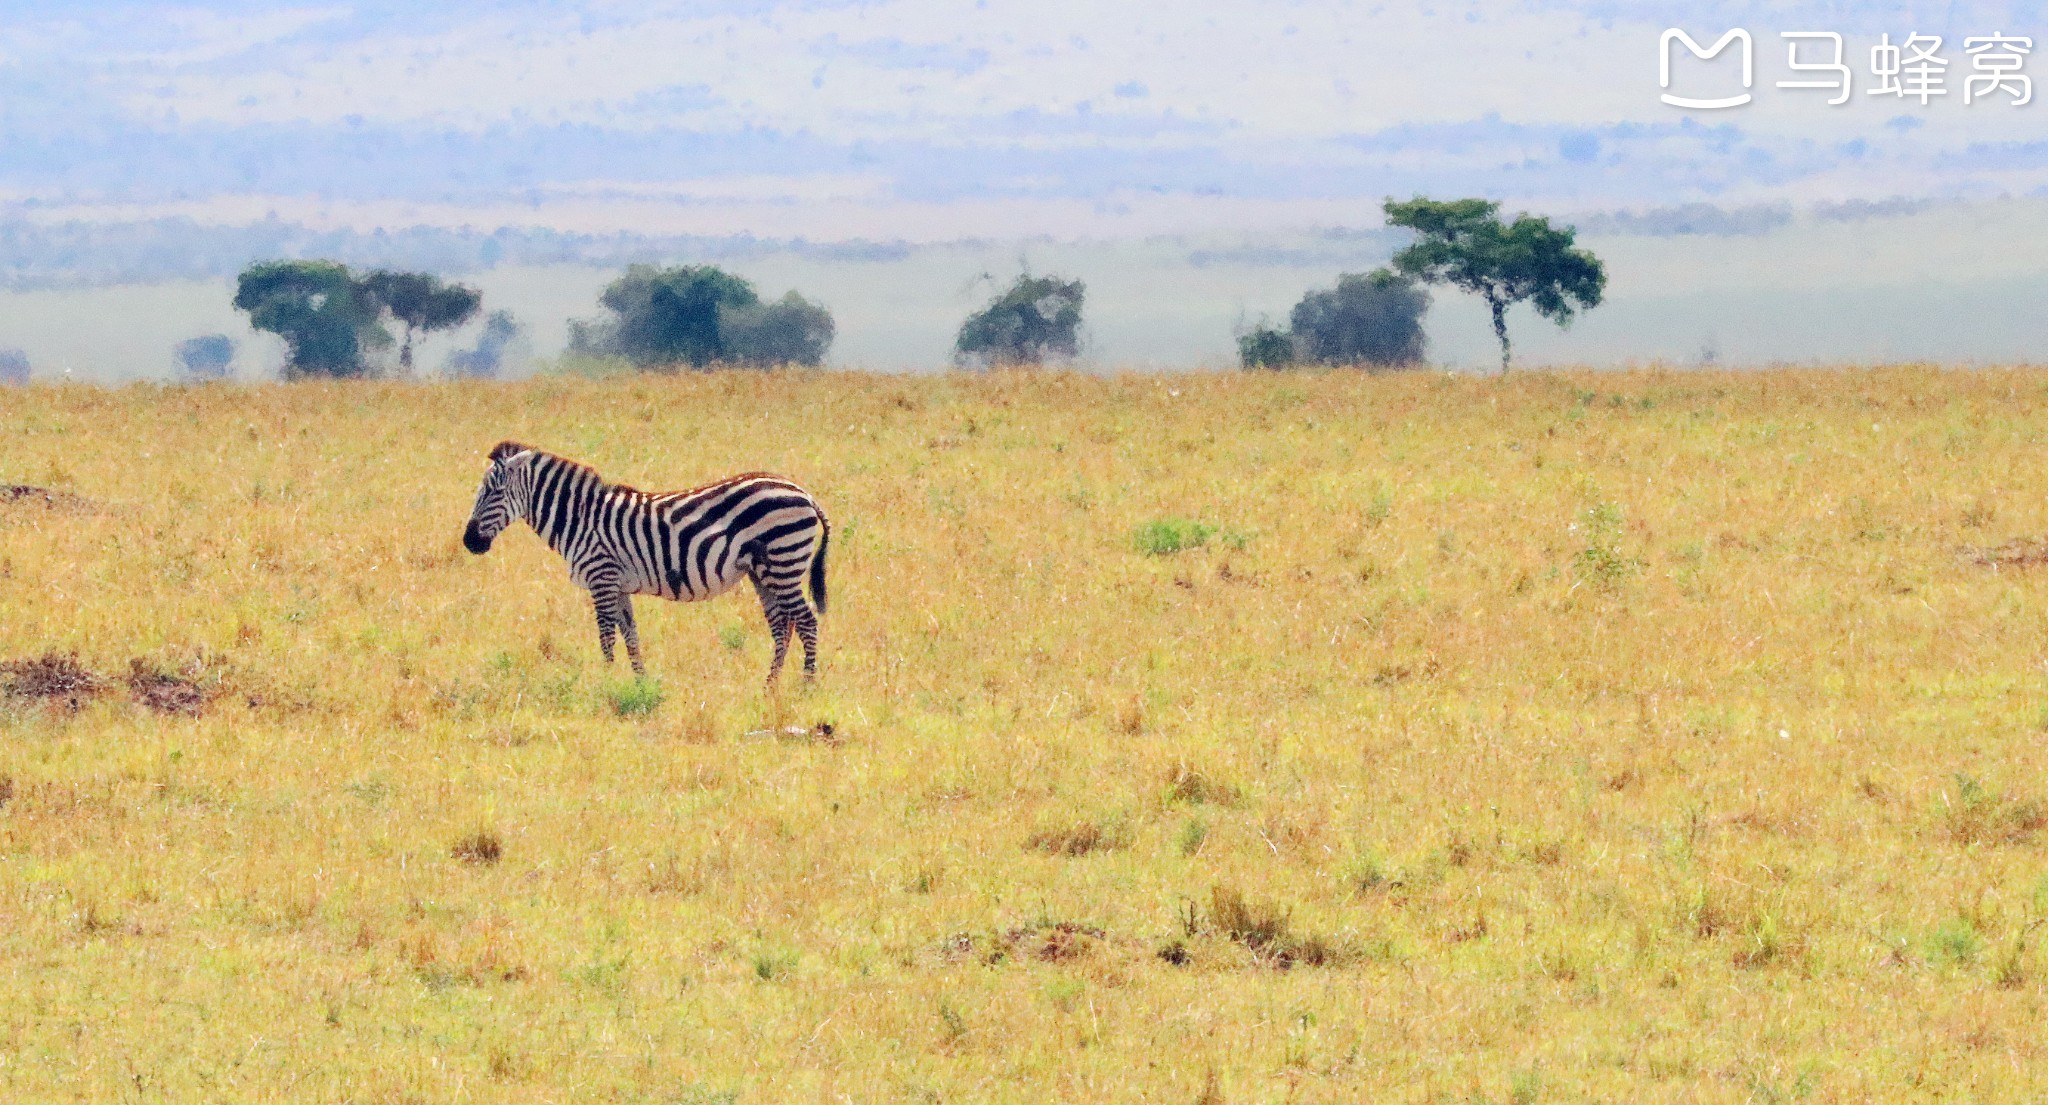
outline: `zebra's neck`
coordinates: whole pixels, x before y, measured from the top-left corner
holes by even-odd
[[[610,483],[591,467],[550,453],[537,457],[528,469],[530,482],[525,520],[553,550],[572,559],[586,550],[598,527],[604,507],[645,496],[631,488]]]

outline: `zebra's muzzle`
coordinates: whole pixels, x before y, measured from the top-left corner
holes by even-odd
[[[492,544],[492,540],[482,535],[476,525],[472,524],[465,529],[463,537],[463,545],[470,553],[480,555],[488,552]]]

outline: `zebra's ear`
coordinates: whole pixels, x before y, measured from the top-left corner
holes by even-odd
[[[516,442],[507,440],[501,442],[494,447],[489,454],[489,459],[494,463],[500,462],[521,452],[530,451],[532,447]]]

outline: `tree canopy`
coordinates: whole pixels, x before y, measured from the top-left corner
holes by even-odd
[[[387,347],[392,340],[379,323],[383,305],[360,286],[344,265],[325,261],[286,260],[253,264],[240,274],[233,306],[249,314],[251,327],[279,335],[287,343],[288,355],[284,371],[287,379],[306,376],[357,377],[370,373],[363,351]]]
[[[783,364],[820,365],[835,334],[830,312],[792,292],[772,303],[763,303],[750,282],[712,265],[665,267],[635,265],[608,286],[599,298],[611,318],[571,324],[572,351],[620,356],[645,369],[684,365],[698,369],[724,364],[764,367]]]
[[[1436,201],[1418,197],[1408,201],[1387,200],[1384,209],[1388,225],[1414,229],[1418,240],[1393,256],[1394,269],[1429,283],[1445,283],[1482,297],[1488,304],[1505,372],[1511,359],[1505,312],[1513,304],[1528,300],[1540,315],[1564,327],[1581,311],[1600,304],[1605,286],[1604,266],[1590,252],[1574,247],[1575,230],[1553,228],[1547,219],[1524,214],[1507,224],[1500,219],[1498,202],[1480,199]]]
[[[1078,352],[1085,286],[1081,280],[1065,281],[1058,277],[1021,274],[1013,284],[964,322],[955,341],[955,361],[984,367],[1030,365],[1073,358]]]

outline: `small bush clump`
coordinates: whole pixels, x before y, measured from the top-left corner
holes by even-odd
[[[1355,956],[1344,944],[1316,935],[1293,932],[1291,912],[1276,902],[1264,902],[1248,898],[1237,889],[1218,884],[1211,889],[1211,920],[1222,934],[1251,951],[1256,959],[1283,970],[1296,966],[1332,966],[1351,961]]]
[[[1615,504],[1602,502],[1586,510],[1574,529],[1582,536],[1584,543],[1575,558],[1577,569],[1582,579],[1598,587],[1611,588],[1625,582],[1641,568],[1641,562],[1621,549],[1622,511]]]
[[[1169,802],[1197,805],[1204,804],[1232,807],[1240,805],[1245,797],[1240,787],[1196,768],[1185,762],[1175,762],[1168,771],[1166,797]]]
[[[1121,819],[1102,821],[1087,819],[1072,824],[1043,827],[1033,832],[1025,842],[1025,848],[1056,856],[1079,857],[1098,851],[1118,850],[1130,846],[1132,835],[1130,829]]]
[[[1135,531],[1133,539],[1138,550],[1146,555],[1165,556],[1203,547],[1217,532],[1217,527],[1203,523],[1182,519],[1161,519],[1146,523]]]
[[[645,716],[653,713],[662,703],[664,696],[658,684],[652,680],[641,678],[613,685],[606,691],[612,711],[621,718]]]
[[[1941,797],[1939,820],[1942,833],[1953,842],[1965,845],[1983,843],[2022,845],[2030,843],[2048,824],[2048,807],[2036,800],[2015,797],[1993,791],[1971,775],[1956,773],[1953,795],[1945,790]]]
[[[502,859],[503,849],[501,838],[492,830],[480,828],[457,840],[451,849],[451,855],[457,860],[467,864],[482,866],[494,865]]]

